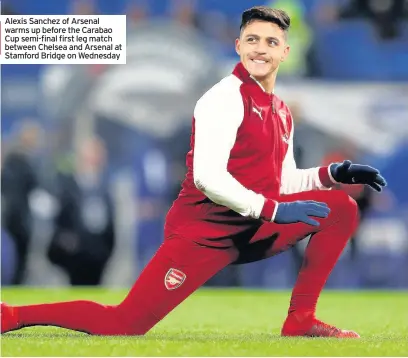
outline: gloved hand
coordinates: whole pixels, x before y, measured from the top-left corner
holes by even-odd
[[[318,226],[321,224],[319,222],[311,218],[312,217],[326,218],[330,212],[330,208],[328,207],[326,203],[313,201],[293,201],[295,202],[279,203],[275,217],[274,222],[280,224],[288,224],[302,222],[314,226]]]
[[[383,187],[387,185],[386,180],[380,174],[379,170],[367,165],[353,164],[350,160],[346,160],[342,163],[334,163],[330,165],[330,172],[334,180],[339,183],[348,184],[367,184],[375,190],[381,192]]]

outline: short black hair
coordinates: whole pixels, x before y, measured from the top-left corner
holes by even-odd
[[[284,10],[271,8],[266,6],[256,6],[246,10],[242,14],[242,18],[240,28],[240,30],[244,29],[247,25],[256,20],[264,21],[273,23],[277,25],[287,34],[290,26],[290,18],[288,14]]]

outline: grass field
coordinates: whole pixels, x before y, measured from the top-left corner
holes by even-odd
[[[93,337],[85,334],[52,327],[32,327],[6,334],[1,339],[2,356],[408,356],[408,292],[325,292],[321,298],[318,310],[318,317],[342,328],[356,330],[363,338],[359,340],[351,340],[292,338],[280,338],[279,332],[286,313],[290,292],[243,291],[239,290],[201,290],[186,301],[144,337]],[[24,289],[2,289],[2,301],[14,304],[24,304],[76,299],[88,299],[110,304],[119,302],[126,291],[111,291],[99,289],[42,290]]]

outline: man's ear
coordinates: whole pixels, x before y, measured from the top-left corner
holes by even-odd
[[[237,54],[240,55],[240,40],[238,37],[235,41],[235,49]]]
[[[284,62],[288,56],[290,52],[290,47],[288,44],[285,48],[284,52],[281,58],[281,62]]]

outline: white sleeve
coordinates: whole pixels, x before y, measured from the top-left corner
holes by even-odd
[[[324,186],[320,179],[319,173],[320,167],[305,169],[297,169],[294,157],[293,139],[294,133],[294,125],[292,125],[292,129],[289,140],[289,147],[283,162],[280,194],[290,194],[312,190],[330,190],[330,188]]]
[[[239,89],[226,89],[215,86],[204,95],[197,103],[194,111],[195,125],[194,160],[193,166],[195,186],[211,200],[216,203],[227,207],[243,216],[248,216],[256,218],[260,217],[266,199],[262,195],[249,190],[239,183],[227,170],[227,166],[231,151],[236,140],[237,132],[244,118],[244,109],[243,100]]]

